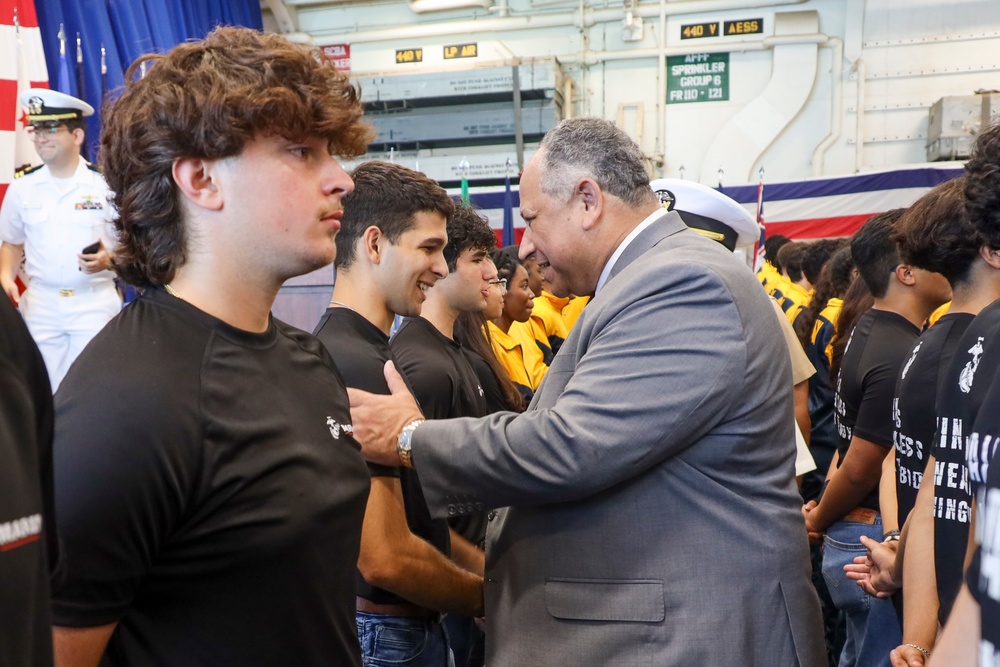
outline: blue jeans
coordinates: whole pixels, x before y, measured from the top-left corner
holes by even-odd
[[[839,662],[839,667],[888,667],[890,663],[889,653],[901,643],[901,627],[896,613],[890,600],[874,598],[865,593],[853,580],[847,578],[842,566],[853,562],[854,557],[866,555],[866,549],[859,540],[862,535],[881,541],[883,534],[882,519],[878,514],[873,525],[840,521],[830,526],[825,535],[822,571],[835,606],[845,613],[847,619],[846,640]]]
[[[357,611],[356,618],[363,665],[375,667],[455,667],[446,631],[437,617],[406,617],[375,614]]]
[[[444,624],[447,630],[450,645],[454,654],[456,667],[482,667],[483,660],[476,656],[472,655],[478,641],[484,635],[475,623],[473,618],[456,614],[449,614],[444,620]]]

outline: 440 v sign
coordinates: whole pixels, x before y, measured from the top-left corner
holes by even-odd
[[[667,58],[667,104],[718,101],[729,100],[729,52],[720,54],[693,54],[682,56],[672,56]]]

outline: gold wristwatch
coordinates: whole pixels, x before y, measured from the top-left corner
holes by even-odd
[[[404,426],[397,439],[397,454],[403,466],[411,468],[413,467],[411,452],[413,431],[426,420],[420,418],[413,421]]]

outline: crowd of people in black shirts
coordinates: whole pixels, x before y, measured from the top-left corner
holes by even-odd
[[[487,220],[421,174],[391,163],[369,161],[348,175],[329,155],[358,155],[369,138],[355,89],[298,47],[248,30],[224,29],[158,57],[145,77],[132,79],[108,116],[101,156],[119,215],[115,270],[147,292],[98,336],[69,373],[53,407],[44,365],[9,302],[1,304],[0,535],[0,665],[43,665],[54,658],[59,665],[138,664],[483,664],[483,609],[485,507],[455,496],[451,520],[431,517],[415,468],[364,464],[356,449],[346,387],[387,395],[393,382],[382,367],[392,360],[426,417],[443,419],[524,410],[586,300],[550,295],[536,263],[496,244]],[[963,177],[938,185],[908,208],[874,216],[851,238],[803,243],[772,235],[759,279],[781,306],[817,372],[809,380],[807,441],[819,469],[801,480],[804,525],[814,546],[814,582],[823,604],[831,666],[1000,665],[1000,471],[989,472],[997,437],[1000,347],[993,337],[1000,311],[1000,130],[999,126],[983,131]],[[338,275],[332,302],[312,337],[269,317],[270,306],[284,280],[335,260]],[[408,457],[412,423],[400,435],[400,457]],[[314,223],[294,230],[283,222],[297,215]],[[293,200],[277,197],[284,187],[304,195]],[[302,181],[319,185],[313,202]]]
[[[809,382],[810,446],[819,470],[802,480],[803,513],[814,548],[814,582],[822,600],[830,665],[915,667],[919,665],[1000,664],[997,569],[990,557],[996,553],[996,509],[990,502],[997,475],[988,475],[998,433],[989,397],[997,392],[998,346],[994,344],[1000,285],[1000,125],[982,132],[963,176],[936,186],[909,207],[871,217],[852,238],[799,242],[777,235],[766,240],[766,263],[757,276],[781,304],[818,372]]]

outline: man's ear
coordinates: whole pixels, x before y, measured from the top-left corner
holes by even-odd
[[[218,161],[195,158],[179,158],[172,164],[172,175],[175,182],[184,196],[193,204],[205,209],[215,211],[221,210],[223,205],[223,196],[216,179],[214,178],[219,167]]]
[[[980,247],[979,252],[980,256],[993,268],[1000,269],[1000,249],[994,248],[984,244]]]
[[[588,231],[593,228],[600,218],[603,209],[604,199],[604,195],[600,187],[593,179],[587,178],[583,178],[577,183],[575,195],[579,202],[583,205],[584,209],[588,214],[584,221],[583,228]]]
[[[907,286],[913,286],[916,282],[916,278],[911,266],[904,264],[899,264],[895,269],[895,276],[901,283]]]
[[[75,146],[78,148],[82,147],[85,140],[85,134],[84,130],[79,128],[75,128],[72,132],[73,137]]]
[[[377,226],[373,225],[367,228],[363,233],[361,239],[365,251],[368,255],[371,262],[376,265],[380,263],[381,254],[384,249],[384,245],[388,241]]]

